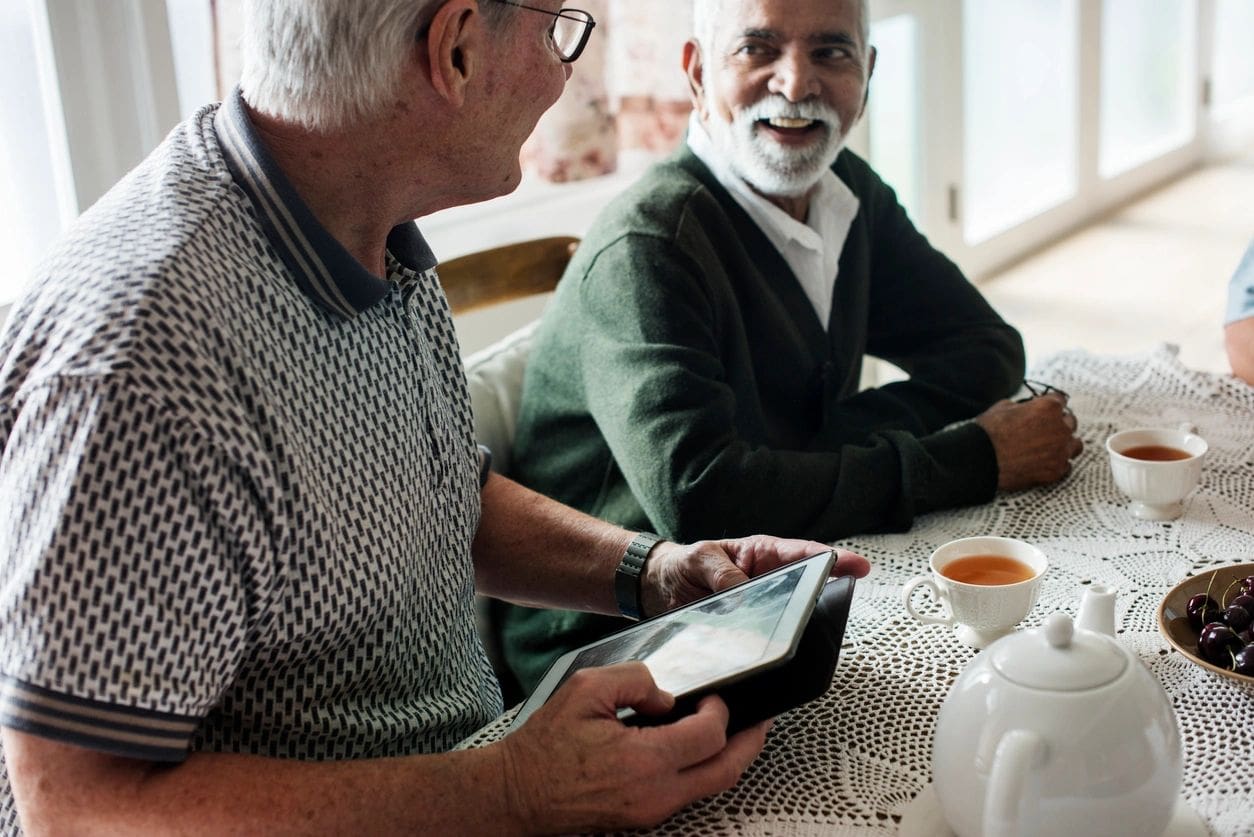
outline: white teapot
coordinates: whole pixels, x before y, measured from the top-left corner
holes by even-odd
[[[1042,627],[1003,637],[979,654],[959,676],[938,715],[933,748],[933,782],[945,820],[960,837],[1040,837],[1044,835],[1142,837],[1161,834],[1171,819],[1182,783],[1181,743],[1171,702],[1147,668],[1114,639],[1114,591],[1096,583],[1086,591],[1075,626],[1067,614],[1052,614]]]

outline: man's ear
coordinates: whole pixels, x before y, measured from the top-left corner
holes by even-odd
[[[706,116],[703,73],[703,57],[700,44],[695,39],[690,39],[684,45],[682,55],[683,68],[687,77],[689,89],[693,107],[704,121]]]
[[[483,19],[474,0],[448,0],[438,10],[428,26],[426,58],[432,85],[438,94],[455,107],[460,107],[465,100],[466,89],[478,66],[485,44]]]

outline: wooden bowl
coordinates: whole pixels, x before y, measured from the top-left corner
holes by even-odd
[[[1193,595],[1208,592],[1219,603],[1231,582],[1254,574],[1254,564],[1247,563],[1214,569],[1186,578],[1169,591],[1158,608],[1157,617],[1159,629],[1168,642],[1188,660],[1214,673],[1249,687],[1254,687],[1254,678],[1221,668],[1202,659],[1197,653],[1197,634],[1189,624],[1186,612],[1186,604]],[[1229,593],[1228,599],[1235,595],[1234,591]]]

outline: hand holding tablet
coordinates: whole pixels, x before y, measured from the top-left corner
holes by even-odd
[[[728,705],[730,734],[816,697],[828,688],[838,655],[853,587],[853,578],[828,579],[837,555],[827,551],[754,577],[747,582],[647,620],[564,655],[556,661],[516,716],[512,727],[519,727],[576,671],[635,659],[646,664],[658,687],[676,696],[675,709],[660,716],[625,710],[619,716],[631,725],[667,723],[694,711],[702,696],[718,693]]]

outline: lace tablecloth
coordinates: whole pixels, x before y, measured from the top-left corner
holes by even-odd
[[[1221,564],[1254,561],[1254,390],[1229,377],[1191,371],[1180,365],[1171,346],[1146,355],[1116,359],[1075,351],[1053,356],[1031,374],[1070,393],[1085,447],[1070,477],[1058,485],[999,497],[989,505],[924,516],[905,534],[858,537],[841,543],[871,559],[873,572],[858,584],[840,661],[829,693],[779,718],[762,755],[734,789],[681,811],[657,831],[662,834],[760,834],[895,835],[904,807],[929,783],[933,722],[952,682],[975,655],[941,626],[922,626],[906,615],[898,599],[904,582],[926,570],[929,553],[944,541],[993,533],[1031,541],[1045,550],[1051,561],[1039,602],[1024,624],[1035,625],[1056,610],[1075,614],[1084,584],[1100,581],[1119,590],[1116,623],[1121,642],[1138,653],[1172,698],[1184,744],[1184,797],[1216,835],[1254,835],[1254,691],[1201,669],[1170,648],[1156,629],[1156,609],[1165,593],[1185,576]],[[1140,426],[1171,426],[1189,420],[1211,445],[1202,480],[1180,519],[1164,524],[1132,518],[1110,475],[1104,441],[1113,431]],[[473,742],[480,745],[500,736],[506,718],[483,730]]]

